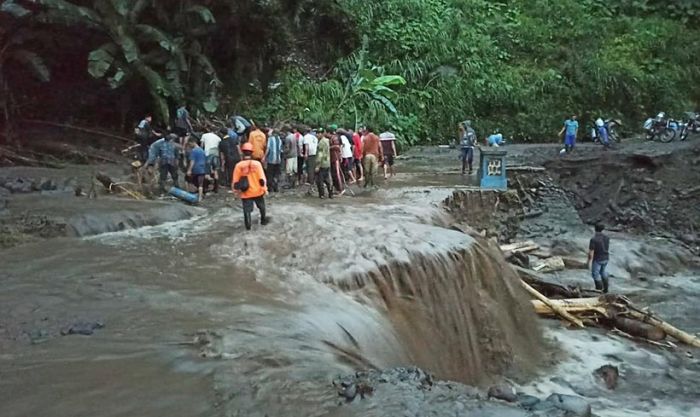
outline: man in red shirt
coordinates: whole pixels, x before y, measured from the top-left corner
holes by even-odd
[[[353,146],[354,167],[356,172],[357,182],[363,181],[364,177],[364,172],[362,164],[362,141],[359,132],[354,132],[352,136]]]
[[[366,127],[364,132],[363,155],[363,162],[365,178],[364,186],[365,188],[369,186],[376,187],[374,176],[377,174],[379,163],[383,156],[379,138],[370,127]]]

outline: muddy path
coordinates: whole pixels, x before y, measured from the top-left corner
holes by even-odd
[[[556,392],[584,398],[599,415],[693,415],[698,409],[700,370],[696,352],[668,352],[595,331],[573,332],[535,318],[503,259],[487,240],[472,237],[452,228],[470,222],[444,210],[443,202],[456,190],[469,190],[476,180],[453,172],[456,152],[415,150],[398,164],[399,175],[375,193],[356,188],[353,195],[325,202],[296,191],[269,197],[272,224],[244,232],[238,203],[225,194],[207,200],[201,208],[189,208],[176,201],[135,202],[105,197],[94,201],[72,197],[69,190],[11,196],[6,220],[26,211],[75,225],[75,218],[88,218],[102,226],[85,228],[83,233],[56,232],[47,239],[40,236],[0,252],[0,400],[3,415],[89,416],[334,415],[472,415],[478,408],[480,415],[564,415],[545,400],[537,410],[486,399],[486,393],[451,380],[484,388],[507,380],[523,393],[543,399]],[[672,239],[654,240],[621,232],[614,237],[614,285],[652,306],[691,331],[699,332],[696,312],[699,279],[688,249],[677,252]],[[570,193],[553,199],[561,209],[518,225],[518,236],[533,236],[576,257],[584,254],[590,229]],[[375,389],[371,396],[346,402],[332,381],[368,369]],[[591,374],[603,363],[612,363],[624,371],[619,391],[607,391]],[[421,374],[382,370],[416,365],[435,375],[435,384],[427,386]],[[529,155],[550,152],[549,146],[539,150],[513,147],[513,164],[525,164]],[[556,279],[586,285],[586,271],[568,272]],[[547,222],[554,230],[537,229]]]

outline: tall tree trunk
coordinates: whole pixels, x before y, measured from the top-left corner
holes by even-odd
[[[0,107],[2,110],[3,123],[4,127],[3,131],[2,140],[0,143],[8,143],[12,142],[12,129],[11,104],[8,84],[4,76],[1,65],[0,68]]]

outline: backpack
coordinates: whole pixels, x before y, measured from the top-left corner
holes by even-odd
[[[246,192],[250,187],[250,185],[249,180],[247,175],[245,175],[240,177],[238,182],[234,184],[234,188],[242,192]],[[252,162],[249,162],[248,167],[249,170],[252,163]]]

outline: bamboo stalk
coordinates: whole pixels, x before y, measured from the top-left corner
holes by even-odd
[[[583,322],[559,306],[551,300],[539,292],[524,281],[520,280],[522,286],[532,295],[536,298],[541,301],[549,307],[560,316],[564,318],[580,328],[583,328],[584,326]]]

